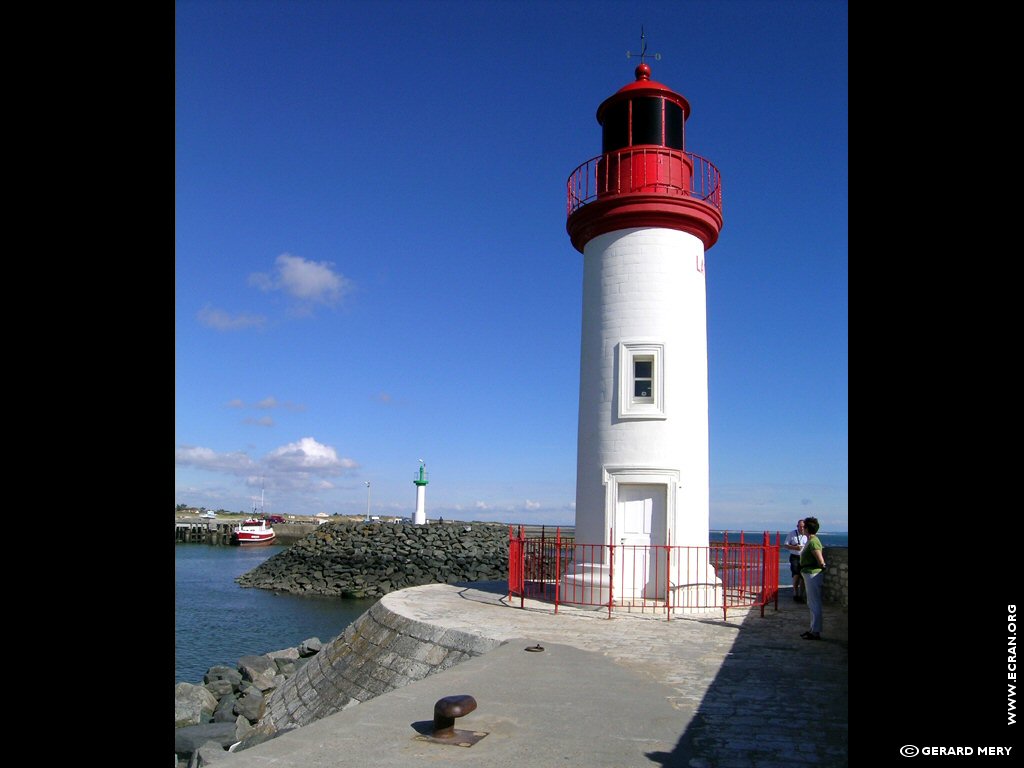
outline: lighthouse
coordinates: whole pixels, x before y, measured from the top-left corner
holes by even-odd
[[[633,80],[599,104],[596,114],[602,137],[601,154],[578,166],[568,178],[567,231],[573,247],[583,255],[582,320],[578,425],[575,539],[578,543],[616,545],[608,563],[576,564],[577,574],[587,567],[605,575],[613,568],[616,598],[664,599],[666,590],[674,589],[673,604],[682,605],[700,600],[693,591],[715,585],[714,570],[708,568],[705,548],[702,563],[674,564],[672,584],[663,575],[649,546],[707,547],[709,542],[709,455],[705,253],[716,241],[723,223],[719,170],[709,161],[686,150],[685,129],[691,106],[683,96],[651,78],[651,67],[641,58]]]
[[[425,506],[425,488],[429,481],[425,469],[425,464],[421,458],[418,474],[413,481],[416,487],[416,504],[413,523],[417,525],[422,525],[426,523]]]

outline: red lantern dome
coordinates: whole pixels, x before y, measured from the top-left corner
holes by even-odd
[[[567,230],[574,246],[581,253],[589,240],[605,232],[634,227],[660,227],[686,231],[700,238],[706,250],[716,242],[722,225],[720,174],[712,163],[685,150],[685,123],[690,113],[690,106],[686,99],[666,86],[650,79],[652,69],[645,62],[635,68],[635,81],[624,86],[598,106],[597,121],[602,127],[602,154],[579,166],[568,178]]]

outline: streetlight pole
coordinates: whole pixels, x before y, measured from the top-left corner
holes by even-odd
[[[365,484],[367,488],[367,508],[365,520],[364,522],[370,522],[370,490],[371,484],[368,480]]]

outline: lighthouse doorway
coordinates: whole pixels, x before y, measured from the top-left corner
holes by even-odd
[[[614,566],[616,592],[623,598],[643,597],[647,599],[663,598],[665,586],[657,576],[658,569],[656,551],[650,549],[650,545],[665,545],[667,541],[667,486],[662,484],[630,484],[618,483],[615,510],[615,519],[613,529],[614,543],[618,545]]]

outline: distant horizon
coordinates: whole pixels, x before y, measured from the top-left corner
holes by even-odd
[[[450,522],[469,523],[482,523],[504,525],[520,525],[536,527],[542,526],[551,528],[568,527],[575,527],[575,522],[535,522],[496,520],[487,520],[472,518],[466,518],[451,516],[446,518],[443,514],[434,516],[428,515],[426,520],[446,519]],[[788,527],[753,527],[740,526],[731,528],[709,527],[709,533],[737,532],[752,533],[775,532],[788,534],[794,528]],[[235,515],[251,515],[251,511],[233,511],[222,508],[216,508],[211,511]],[[364,518],[364,513],[332,513],[328,518],[338,516],[348,518]],[[848,530],[819,530],[819,535],[848,535]],[[407,514],[389,513],[381,514],[375,511],[370,516],[385,517],[411,517]],[[273,514],[294,515],[298,517],[316,517],[318,514],[294,513],[266,513]],[[187,508],[199,511],[211,509],[200,505],[186,505]],[[185,510],[174,510],[179,513]]]

